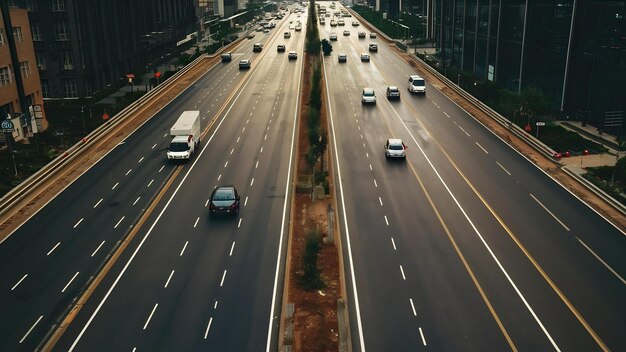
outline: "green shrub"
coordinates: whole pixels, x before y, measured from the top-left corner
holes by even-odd
[[[304,290],[311,291],[318,290],[324,287],[325,285],[321,277],[317,265],[318,255],[321,248],[321,236],[318,230],[310,230],[307,235],[306,238],[305,248],[302,260],[303,272],[300,278],[300,282]]]

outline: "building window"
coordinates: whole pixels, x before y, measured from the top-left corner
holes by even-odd
[[[31,29],[32,37],[33,41],[42,41],[42,35],[41,37],[40,27],[38,22],[31,22],[30,27],[31,25]]]
[[[7,66],[3,67],[0,67],[0,86],[6,86],[11,84],[11,75],[10,68]]]
[[[61,21],[59,22],[55,22],[54,26],[55,34],[55,39],[58,41],[67,41],[71,38],[67,29],[67,22]]]
[[[23,38],[22,31],[21,27],[14,27],[13,30],[14,40],[15,38],[16,43],[18,43],[23,42]]]
[[[55,12],[64,12],[65,10],[65,0],[52,0],[52,11]]]
[[[4,29],[2,28],[0,28],[0,46],[1,46],[5,44],[4,35]]]
[[[14,110],[13,103],[11,102],[8,103],[2,106],[0,106],[0,111],[4,110],[5,113],[12,113],[16,112]]]
[[[42,79],[41,82],[41,86],[42,94],[43,98],[49,98],[50,96],[50,92],[49,81],[46,79]]]
[[[24,62],[20,62],[20,70],[23,78],[29,77],[31,74],[30,66],[28,61],[22,61]]]
[[[45,51],[41,50],[37,50],[36,53],[36,61],[38,69],[39,70],[41,71],[46,70],[46,64],[45,55]]]
[[[72,51],[68,50],[64,50],[66,51],[63,51],[63,58],[64,56],[63,63],[63,70],[72,70],[74,69],[72,57]]]
[[[64,97],[67,98],[74,98],[78,97],[77,90],[76,80],[74,79],[64,79],[63,81]]]

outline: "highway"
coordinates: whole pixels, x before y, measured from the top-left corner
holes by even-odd
[[[327,17],[326,24],[320,26],[320,38],[328,38],[336,32],[332,55],[325,57],[325,74],[330,106],[333,149],[339,182],[338,191],[343,236],[344,258],[348,279],[353,347],[358,350],[385,351],[456,350],[574,350],[586,351],[626,349],[626,262],[623,256],[626,245],[624,234],[614,227],[427,83],[427,96],[411,96],[406,89],[409,75],[418,73],[400,58],[380,38],[370,39],[368,27],[351,25],[355,18],[345,18],[346,26],[331,27]],[[408,145],[406,162],[385,159],[383,146],[387,138],[400,138]],[[363,106],[360,101],[361,89],[374,87],[377,97],[376,106]],[[399,86],[401,101],[387,101],[385,92],[388,85]],[[370,42],[379,43],[379,52],[370,54],[371,62],[360,62],[360,53],[367,53]],[[347,54],[347,63],[339,63],[336,56],[341,53]],[[365,39],[357,38],[358,30],[369,34]]]
[[[219,63],[187,90],[110,152],[0,245],[3,320],[0,327],[0,350],[34,350],[48,334],[67,308],[125,236],[131,232],[134,238],[62,337],[54,350],[114,350],[139,348],[143,350],[204,349],[208,346],[230,346],[232,350],[259,350],[276,341],[279,307],[282,280],[278,279],[284,257],[286,222],[288,218],[288,181],[292,174],[293,143],[302,60],[287,60],[286,54],[276,52],[274,43],[289,26],[285,20],[268,34],[259,33],[251,40],[244,40],[233,52],[232,63]],[[169,144],[169,129],[182,110],[201,110],[202,129],[209,128],[202,141],[200,152],[184,165],[168,162],[164,152]],[[209,219],[206,201],[217,184],[234,184],[242,196],[242,211],[237,219]],[[302,56],[304,32],[294,32],[288,44],[288,50],[297,50]],[[252,70],[238,70],[238,61],[244,58],[252,59]],[[254,42],[266,42],[262,53],[252,53]]]

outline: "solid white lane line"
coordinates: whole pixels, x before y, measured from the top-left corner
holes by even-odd
[[[130,169],[126,172],[125,176],[126,174],[126,176],[132,172],[132,169]]]
[[[246,206],[247,205],[248,197],[247,195],[244,201],[244,206]]]
[[[141,157],[138,161],[138,163],[141,163],[144,159],[144,157]]]
[[[197,217],[196,221],[195,222],[193,227],[196,228],[199,221],[200,217]]]
[[[158,306],[158,303],[156,303],[152,310],[143,327],[143,330],[146,330],[147,327]]]
[[[188,244],[188,241],[186,241],[179,255],[180,256],[182,256],[183,255],[186,248]]]
[[[234,240],[231,246],[230,253],[229,251],[229,256],[232,256],[234,249],[235,245],[235,241]]]
[[[137,205],[136,204],[140,199],[142,197],[138,197],[133,204],[133,205]]]
[[[400,265],[400,270],[404,281],[405,280],[406,282],[406,277],[404,272],[403,269],[402,265]]]
[[[469,137],[471,137],[469,133],[467,132],[459,125],[458,127]]]
[[[391,239],[391,240],[394,251],[398,250],[397,249],[395,242],[392,236]]]
[[[411,306],[414,316],[417,316],[417,314],[412,298],[410,298],[410,302]]]
[[[84,218],[82,218],[72,227],[75,228],[82,222]]]
[[[475,142],[476,145],[481,149],[482,149],[485,154],[489,154],[488,151],[477,142]]]
[[[547,212],[562,226],[568,231],[570,231],[570,229],[553,213],[544,205],[531,193],[529,193],[532,198]]]
[[[164,168],[165,166],[164,164],[159,170],[158,172],[160,173]]]
[[[242,218],[239,218],[238,224],[237,227],[240,228],[242,222]]]
[[[223,284],[226,276],[227,270],[224,270],[222,278],[220,283],[220,287],[223,287]]]
[[[228,161],[226,161],[224,165],[224,168],[226,168],[228,164]]]
[[[105,243],[104,239],[101,243],[94,251],[91,255],[91,257],[94,257],[95,255],[103,245]]]
[[[112,188],[113,191],[119,184],[119,182],[115,184]]]
[[[65,293],[64,292],[69,286],[73,281],[79,274],[79,272],[76,272],[74,275],[65,286],[61,291],[61,293]]]
[[[385,214],[384,218],[387,226],[389,226],[389,224],[387,216]]]
[[[21,344],[28,336],[36,326],[41,320],[43,317],[43,315],[41,315],[37,320],[30,328],[20,340],[19,343]]]
[[[61,243],[62,242],[58,242],[52,249],[51,248],[47,254],[48,257]]]
[[[17,288],[20,283],[29,275],[27,274],[25,274],[11,289],[12,292],[15,288]]]
[[[252,178],[251,181],[250,185],[251,187],[254,183],[254,178]]]
[[[152,179],[147,186],[148,187],[152,186],[151,185],[154,181],[154,179]]]
[[[100,199],[93,207],[94,208],[96,208],[103,200],[104,199]]]
[[[502,165],[498,162],[496,160],[496,164],[506,173],[510,176],[511,176],[511,173]]]
[[[164,288],[167,288],[173,275],[175,271],[176,270],[172,270],[164,286]]]
[[[155,149],[157,145],[158,144],[154,144],[151,149]]]
[[[255,165],[255,169],[258,168],[259,161],[257,161]]]
[[[217,299],[214,304],[214,310],[217,309],[218,303]]]
[[[376,179],[374,179],[374,184],[376,188],[378,187]]]
[[[117,228],[123,220],[124,220],[125,216],[121,216],[123,217],[121,218],[120,219],[114,227],[115,228]]]
[[[204,336],[205,341],[206,340],[212,323],[212,318],[213,320],[212,316],[209,320]]]
[[[383,206],[383,203],[381,197],[378,197],[380,205]]]
[[[419,327],[420,337],[421,335],[422,341],[424,346],[427,346],[426,340],[421,327]]]
[[[218,182],[220,180],[222,175],[220,174],[217,179]]]
[[[574,237],[596,258],[599,261],[614,275],[625,285],[626,285],[626,280],[622,277],[598,255],[578,237]]]

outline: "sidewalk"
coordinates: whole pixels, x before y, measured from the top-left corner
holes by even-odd
[[[600,134],[596,127],[589,125],[583,126],[581,121],[558,121],[555,123],[566,129],[577,133],[585,138],[601,144],[608,149],[607,153],[571,156],[567,158],[565,157],[561,159],[561,163],[569,167],[569,169],[579,174],[586,173],[584,169],[588,167],[611,166],[615,166],[619,156],[618,149],[619,145],[617,137],[605,133]]]

